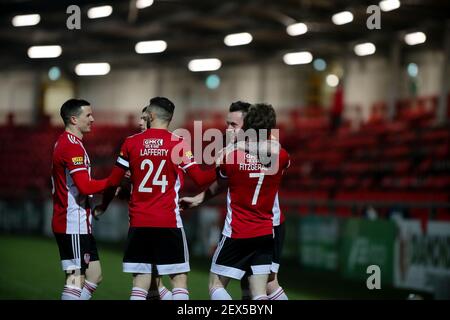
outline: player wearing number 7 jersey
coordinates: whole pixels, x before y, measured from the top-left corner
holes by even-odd
[[[185,144],[182,139],[167,130],[173,115],[175,106],[169,99],[161,97],[152,98],[146,110],[150,128],[141,133],[128,137],[123,144],[116,165],[108,181],[108,186],[118,186],[126,170],[130,170],[132,189],[129,207],[130,227],[123,262],[123,272],[134,274],[133,285],[130,300],[145,300],[150,286],[152,269],[156,269],[159,275],[169,275],[172,283],[172,300],[183,300],[189,298],[187,288],[187,274],[190,270],[188,248],[178,205],[178,194],[183,185],[183,173],[186,172],[198,186],[205,187],[214,181],[216,177],[215,169],[203,170],[194,160],[190,147]],[[104,195],[103,208],[109,201],[111,197],[108,193]]]
[[[221,240],[212,259],[210,281],[210,295],[213,300],[226,300],[231,298],[225,289],[230,278],[241,280],[245,273],[250,274],[249,281],[252,300],[267,299],[266,287],[271,269],[274,248],[273,237],[273,231],[274,207],[274,203],[278,204],[278,191],[284,170],[289,166],[289,154],[276,143],[266,139],[262,139],[260,134],[259,139],[251,144],[238,142],[231,150],[227,150],[220,166],[219,174],[223,179],[228,181],[227,206],[227,214]],[[251,106],[244,120],[243,131],[253,129],[257,131],[266,130],[262,137],[270,137],[270,130],[275,127],[276,119],[275,111],[271,105],[263,104],[256,104]],[[261,156],[268,149],[271,154],[272,162],[268,165],[261,162]]]

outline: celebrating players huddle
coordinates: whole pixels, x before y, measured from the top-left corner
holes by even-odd
[[[288,300],[278,281],[277,276],[284,234],[284,216],[279,208],[278,192],[283,173],[289,166],[289,155],[279,144],[272,132],[276,124],[276,115],[272,106],[267,104],[250,104],[239,101],[232,104],[227,117],[228,132],[233,139],[217,154],[214,166],[204,166],[196,161],[189,142],[168,130],[176,106],[168,99],[155,96],[143,110],[140,124],[141,132],[126,138],[120,150],[116,165],[108,178],[100,180],[91,179],[89,158],[82,142],[83,134],[90,132],[94,120],[90,104],[85,100],[70,99],[61,106],[61,116],[65,125],[65,131],[56,142],[53,155],[52,173],[54,206],[52,227],[59,249],[63,269],[67,277],[61,298],[65,300],[89,300],[102,279],[99,257],[92,231],[92,217],[98,217],[107,210],[108,205],[115,195],[129,199],[129,230],[123,261],[123,271],[134,275],[130,300],[143,300],[155,298],[165,300],[189,300],[187,278],[190,270],[188,246],[180,212],[198,206],[223,191],[227,192],[226,202],[227,212],[221,239],[213,256],[210,270],[209,291],[212,300],[231,300],[226,288],[230,279],[241,280],[242,298],[258,300]],[[178,193],[183,189],[184,174],[188,175],[202,192],[195,196],[180,198]],[[92,194],[103,193],[101,205],[94,206]],[[172,290],[168,290],[160,280],[165,274],[169,277]]]

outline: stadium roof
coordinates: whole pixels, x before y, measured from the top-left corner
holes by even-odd
[[[426,47],[443,48],[444,21],[449,18],[450,1],[434,0],[402,0],[399,9],[381,13],[381,30],[368,30],[365,23],[369,15],[365,12],[368,6],[379,1],[337,0],[252,0],[248,1],[238,0],[225,1],[219,0],[155,0],[152,6],[142,9],[136,9],[135,1],[43,0],[39,1],[21,0],[1,0],[0,5],[0,54],[1,68],[18,67],[46,67],[57,64],[71,69],[78,62],[107,61],[113,66],[124,67],[141,67],[147,65],[181,65],[185,67],[191,58],[217,57],[227,64],[278,59],[286,52],[308,50],[316,57],[342,57],[353,52],[353,46],[357,43],[371,41],[377,46],[377,54],[387,53],[393,40],[406,32],[423,31],[427,37]],[[28,47],[36,45],[61,45],[63,53],[56,59],[30,59],[27,55]],[[163,40],[167,42],[167,50],[161,53],[140,55],[135,52],[136,42],[147,40]],[[74,3],[81,7],[81,30],[68,30],[66,26],[67,15],[66,8]],[[230,33],[249,32],[254,40],[246,46],[229,47],[224,44],[224,37]],[[14,27],[11,22],[15,15],[37,13],[41,15],[40,22],[36,26]],[[88,19],[87,12],[90,7],[110,4],[114,9],[110,16],[98,19]],[[344,25],[335,25],[331,19],[332,15],[345,9],[353,13],[354,21]],[[287,35],[286,26],[296,22],[306,23],[309,32],[298,36]]]

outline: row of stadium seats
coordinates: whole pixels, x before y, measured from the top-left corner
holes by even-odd
[[[287,199],[293,192],[295,199],[308,200],[367,201],[430,202],[449,202],[450,178],[450,126],[435,127],[429,123],[425,126],[416,126],[414,121],[380,122],[363,126],[359,131],[354,132],[345,125],[336,132],[330,133],[326,120],[320,118],[311,120],[307,119],[295,120],[298,126],[295,130],[290,130],[286,123],[281,123],[281,143],[290,152],[292,165],[283,183],[283,189],[288,191]],[[63,129],[59,127],[37,126],[0,126],[1,141],[0,172],[4,180],[0,187],[0,198],[23,198],[32,194],[35,198],[49,197],[51,188],[50,177],[51,156],[54,143]],[[93,167],[93,177],[102,178],[110,172],[124,137],[136,133],[136,128],[129,126],[97,125],[92,133],[84,139],[85,146],[89,153]],[[202,130],[215,126],[223,129],[224,119],[216,115]],[[353,211],[348,207],[337,210],[337,214],[348,215]],[[186,192],[195,192],[191,183],[187,181]],[[192,121],[188,121],[184,127],[193,130]],[[449,211],[439,210],[439,216]],[[420,211],[427,214],[429,210],[421,209]],[[330,210],[322,208],[324,212]]]

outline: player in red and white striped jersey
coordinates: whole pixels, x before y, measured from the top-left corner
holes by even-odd
[[[147,111],[150,123],[150,128],[141,133],[128,137],[123,144],[116,165],[108,181],[108,185],[118,186],[127,169],[131,171],[132,194],[129,204],[130,227],[128,237],[128,241],[123,260],[123,271],[134,274],[131,300],[145,300],[149,289],[151,279],[152,269],[156,268],[159,275],[169,275],[172,283],[172,296],[174,300],[188,299],[187,282],[187,273],[190,269],[188,248],[178,205],[179,193],[183,186],[183,173],[186,172],[199,187],[207,186],[215,180],[217,172],[213,169],[203,170],[195,161],[189,146],[184,143],[182,139],[167,130],[175,108],[172,102],[166,98],[158,97],[151,99]],[[112,197],[105,193],[102,208],[104,210]]]
[[[272,203],[272,220],[274,231],[274,240],[273,257],[271,265],[271,272],[267,286],[267,294],[270,300],[286,300],[288,299],[282,288],[279,284],[277,275],[278,273],[281,254],[284,238],[284,222],[285,218],[283,213],[280,209],[278,197],[278,192],[277,192]],[[242,101],[238,101],[231,104],[227,118],[227,128],[232,134],[236,136],[238,131],[242,129],[244,123],[244,119],[248,112],[250,104]],[[213,183],[208,190],[193,197],[183,197],[180,201],[182,207],[190,208],[198,206],[206,200],[214,196],[223,191],[227,191],[227,184],[220,188],[218,183]],[[247,274],[241,280],[242,295],[244,299],[250,299],[250,294]],[[235,197],[228,195],[227,200],[238,197],[241,198],[250,195],[246,190],[240,190],[240,192],[235,192]],[[283,164],[288,158],[287,152],[283,149],[280,150],[280,160]],[[224,299],[228,299],[227,294],[221,295],[219,290],[211,298]],[[225,225],[226,230],[231,230],[230,224]],[[230,214],[230,209],[226,211]]]
[[[91,127],[94,120],[89,102],[84,100],[70,99],[62,105],[60,113],[65,125],[65,131],[60,136],[54,146],[52,165],[53,199],[53,212],[52,227],[59,249],[63,269],[66,273],[66,283],[62,296],[62,300],[89,299],[101,280],[101,269],[95,240],[92,234],[92,194],[104,191],[108,179],[100,180],[92,180],[90,174],[90,160],[82,142],[83,135],[91,131]]]

